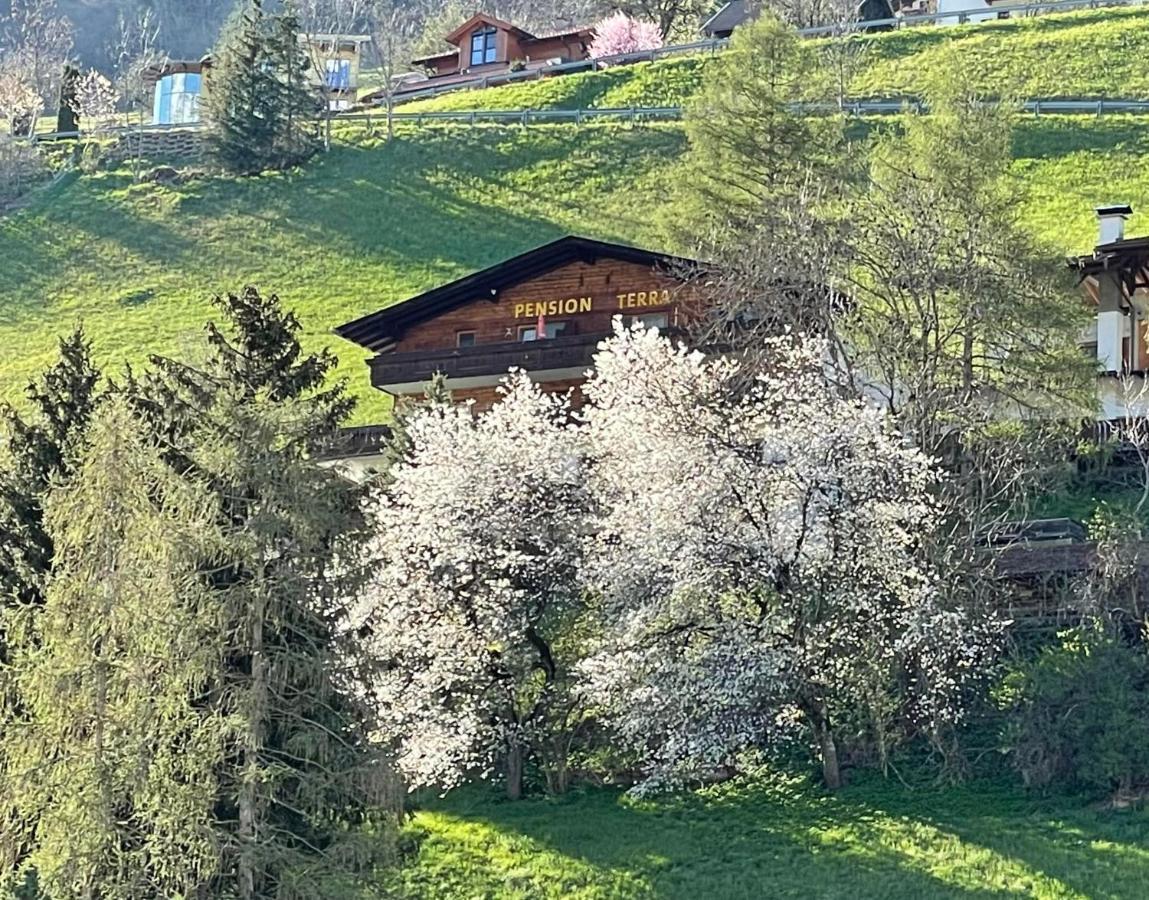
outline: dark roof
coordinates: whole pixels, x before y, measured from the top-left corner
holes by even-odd
[[[674,268],[695,267],[698,262],[621,244],[609,243],[572,235],[561,238],[419,295],[335,328],[337,335],[379,353],[395,342],[409,327],[483,297],[494,301],[500,290],[572,262],[592,262],[601,258],[612,259],[659,267]]]
[[[758,13],[760,4],[751,0],[733,0],[726,4],[702,24],[702,32],[709,36],[730,34],[734,29],[755,17]]]
[[[1083,276],[1111,270],[1119,270],[1122,266],[1143,265],[1149,252],[1149,237],[1138,237],[1117,240],[1097,246],[1092,254],[1073,257],[1069,257],[1067,261],[1070,268],[1081,272]]]
[[[385,425],[373,425],[342,428],[335,434],[327,446],[316,455],[319,460],[345,459],[382,454],[392,435],[391,427]]]
[[[428,56],[417,58],[410,61],[415,65],[424,65],[442,59],[458,59],[460,50],[448,51]]]
[[[533,41],[538,42],[569,37],[588,37],[594,35],[595,31],[594,26],[580,26],[558,31],[544,33],[533,36]]]
[[[1099,561],[1097,544],[1083,543],[1018,545],[1001,550],[996,559],[996,570],[999,576],[1009,579],[1042,578],[1052,576],[1066,576],[1083,574],[1095,570]],[[1121,548],[1121,555],[1124,561],[1142,570],[1149,569],[1149,542],[1133,542]]]
[[[1013,521],[995,523],[978,530],[977,538],[980,543],[991,546],[1013,546],[1020,543],[1063,542],[1083,542],[1086,537],[1085,529],[1076,521],[1066,518]]]

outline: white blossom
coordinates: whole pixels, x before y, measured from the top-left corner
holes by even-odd
[[[379,566],[371,593],[369,620],[376,654],[386,669],[376,685],[385,735],[398,738],[398,763],[412,785],[452,786],[468,771],[489,772],[499,757],[515,749],[535,749],[554,711],[569,700],[564,693],[565,666],[559,645],[579,610],[585,484],[579,431],[570,422],[566,398],[545,395],[521,373],[508,380],[501,401],[483,416],[474,417],[469,407],[430,406],[407,425],[413,451],[397,467],[376,512]]]
[[[795,734],[797,722],[813,729],[828,757],[837,720],[858,719],[890,702],[899,676],[912,678],[923,696],[915,708],[920,715],[952,714],[963,676],[954,665],[982,659],[984,637],[940,601],[919,540],[936,526],[930,496],[936,477],[933,463],[892,433],[881,410],[843,395],[825,370],[826,349],[821,341],[779,338],[769,346],[770,371],[753,375],[732,358],[710,358],[674,345],[654,331],[618,330],[597,356],[588,386],[587,435],[593,460],[590,488],[600,508],[586,568],[588,583],[599,592],[603,639],[581,670],[622,738],[647,757],[653,783],[672,782],[735,759],[740,752]]]

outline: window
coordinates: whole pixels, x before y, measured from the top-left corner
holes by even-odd
[[[153,115],[154,124],[171,125],[199,122],[199,103],[202,86],[201,74],[195,73],[174,73],[162,77],[156,82]]]
[[[332,90],[348,90],[351,86],[351,61],[346,59],[327,59],[326,64],[326,86]]]
[[[477,66],[487,63],[492,63],[496,61],[496,28],[488,26],[472,32],[471,43],[471,66]]]
[[[545,339],[552,339],[561,336],[565,331],[567,326],[567,322],[545,322]],[[538,340],[537,329],[536,325],[519,326],[518,331],[518,340],[521,342],[529,342]]]
[[[476,333],[473,331],[461,331],[456,333],[456,346],[460,348],[471,347],[475,345],[476,341]]]
[[[626,316],[623,317],[623,324],[628,328],[637,323],[648,329],[658,329],[664,332],[668,326],[668,316],[666,312],[660,313],[649,313]]]

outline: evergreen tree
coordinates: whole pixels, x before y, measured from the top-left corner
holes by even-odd
[[[771,239],[785,238],[795,206],[805,202],[811,184],[836,179],[843,140],[843,125],[839,116],[804,116],[794,109],[796,103],[827,102],[832,94],[830,78],[814,45],[767,11],[759,19],[736,30],[728,51],[716,60],[688,110],[685,122],[689,145],[677,191],[679,203],[670,224],[673,239],[682,246],[695,251],[699,241],[733,241],[751,231],[769,230]]]
[[[286,168],[306,160],[317,148],[314,101],[308,80],[309,60],[298,39],[298,21],[290,7],[278,15],[265,12],[262,0],[243,0],[225,27],[213,59],[212,88],[207,97],[208,140],[210,153],[215,161],[232,173],[251,174],[271,168]]]
[[[71,336],[59,342],[60,358],[39,380],[26,388],[33,414],[26,417],[11,407],[0,408],[0,432],[4,437],[4,451],[0,458],[0,606],[16,604],[35,605],[41,601],[42,580],[49,568],[53,556],[52,540],[43,527],[42,501],[52,479],[69,477],[72,469],[70,452],[83,432],[98,401],[97,388],[100,374],[91,361],[91,347],[79,328]],[[0,629],[0,662],[3,658],[3,633]]]
[[[335,361],[327,354],[304,355],[298,341],[299,322],[273,296],[265,298],[252,288],[217,301],[231,322],[231,333],[209,325],[207,359],[200,367],[157,358],[155,374],[132,389],[169,443],[172,464],[204,478],[219,499],[226,550],[207,561],[228,641],[207,700],[231,721],[226,761],[219,769],[215,817],[224,836],[223,883],[243,897],[322,895],[317,880],[327,870],[347,871],[376,851],[354,827],[372,814],[389,784],[388,772],[368,738],[372,724],[361,696],[363,653],[349,613],[363,575],[353,565],[364,530],[359,488],[314,461],[313,452],[328,445],[352,406],[341,386],[324,390],[324,379]]]
[[[0,410],[0,429],[5,444],[0,449],[0,735],[21,726],[25,709],[13,678],[10,646],[18,633],[28,629],[34,613],[43,605],[43,585],[54,556],[53,541],[43,521],[43,503],[51,482],[68,478],[72,473],[72,451],[85,430],[98,400],[96,388],[100,377],[91,360],[90,345],[79,328],[69,338],[60,340],[60,360],[26,391],[33,412],[26,417],[8,406]],[[17,816],[7,797],[0,791],[0,868],[14,868],[29,850],[32,823],[27,816]],[[8,782],[9,764],[0,744],[0,786]]]
[[[44,528],[55,549],[55,563],[28,638],[13,648],[15,681],[24,707],[22,725],[0,736],[10,768],[8,801],[36,840],[22,867],[35,872],[41,889],[55,899],[188,896],[214,873],[217,850],[212,828],[213,776],[221,746],[221,720],[212,709],[197,705],[221,648],[220,614],[199,568],[216,532],[213,497],[201,486],[170,471],[122,398],[114,398],[100,408],[91,426],[89,446],[74,480],[52,490],[46,504]]]
[[[391,473],[395,466],[408,459],[413,447],[409,431],[410,423],[421,415],[427,407],[447,407],[453,405],[453,394],[448,386],[446,376],[440,372],[435,372],[425,388],[422,403],[401,397],[396,403],[393,410],[389,436],[382,449],[382,477],[389,482]]]

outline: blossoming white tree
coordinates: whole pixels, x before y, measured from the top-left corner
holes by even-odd
[[[624,741],[647,757],[652,784],[673,783],[733,761],[740,752],[802,733],[813,735],[829,787],[840,785],[836,727],[847,721],[881,730],[893,716],[955,716],[961,683],[984,656],[989,629],[945,607],[919,557],[919,538],[935,527],[930,495],[936,477],[931,462],[891,433],[881,412],[842,395],[825,372],[826,347],[818,340],[776,339],[769,348],[770,370],[748,380],[737,361],[687,352],[652,332],[620,331],[596,358],[596,373],[587,386],[592,492],[602,509],[588,557],[588,579],[599,591],[603,642],[581,668]]]
[[[524,757],[533,752],[562,789],[564,760],[548,739],[565,732],[568,716],[578,714],[578,700],[569,691],[570,665],[562,647],[571,641],[580,605],[581,540],[587,501],[579,432],[571,423],[565,398],[545,395],[522,373],[507,381],[501,401],[484,416],[474,417],[469,407],[432,405],[406,422],[410,449],[394,468],[378,508],[377,575],[369,599],[368,619],[382,672],[376,687],[385,737],[396,739],[398,765],[412,785],[452,786],[468,772],[491,773],[500,760],[505,761],[509,796],[521,795]]]
[[[589,55],[595,59],[660,48],[664,43],[658,26],[654,23],[633,18],[620,11],[598,22],[594,27],[594,37],[589,48]]]
[[[78,80],[76,85],[74,107],[78,116],[89,121],[97,129],[113,116],[118,98],[117,92],[111,81],[95,69],[91,69]]]

